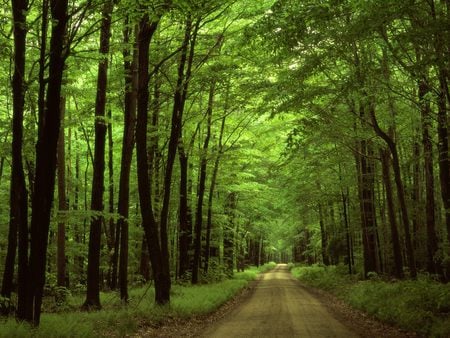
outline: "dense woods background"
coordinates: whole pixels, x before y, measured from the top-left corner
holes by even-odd
[[[450,175],[448,142],[450,91],[450,0],[358,0],[262,1],[226,0],[121,1],[13,0],[0,6],[0,201],[0,269],[3,275],[1,294],[4,313],[14,309],[16,317],[39,325],[43,295],[53,294],[63,298],[68,291],[85,293],[84,309],[101,309],[100,290],[118,290],[124,303],[128,300],[128,289],[153,280],[157,304],[169,303],[172,282],[204,283],[224,278],[250,264],[260,265],[270,260],[345,265],[349,274],[374,275],[413,279],[423,272],[444,283],[450,278]]]

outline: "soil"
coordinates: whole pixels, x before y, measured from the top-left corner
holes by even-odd
[[[362,312],[354,309],[329,293],[303,285],[291,275],[286,266],[280,264],[273,270],[261,275],[258,280],[250,283],[248,287],[212,314],[184,319],[169,318],[159,327],[143,327],[132,337],[304,337],[397,337],[402,338],[419,337],[417,334],[400,330],[387,324],[382,323]]]

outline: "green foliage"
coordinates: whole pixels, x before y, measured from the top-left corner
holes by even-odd
[[[428,278],[421,278],[416,281],[399,281],[392,283],[381,281],[372,280],[359,282],[352,287],[351,290],[345,298],[351,305],[361,309],[383,321],[395,324],[405,329],[412,330],[428,336],[435,336],[448,337],[450,334],[450,318],[449,314],[450,306],[450,287],[436,282]]]
[[[222,304],[235,295],[239,291],[247,285],[246,281],[242,279],[233,279],[231,280],[226,280],[219,283],[187,287],[174,287],[173,294],[174,295],[171,301],[170,311],[177,316],[182,317],[188,317],[194,315],[205,314],[214,311]]]
[[[302,266],[304,267],[295,267],[291,269],[291,273],[297,278],[313,286],[329,291],[334,291],[339,290],[341,293],[345,287],[355,281],[357,277],[348,275],[345,270],[345,267],[341,266],[329,266],[315,265],[310,267]]]
[[[38,329],[32,329],[28,326],[10,319],[0,325],[0,337],[49,337],[95,337],[101,335],[123,336],[135,332],[140,326],[161,324],[167,318],[177,317],[182,318],[205,314],[215,310],[241,290],[247,285],[247,281],[243,279],[234,279],[212,284],[193,286],[187,286],[175,285],[172,289],[170,306],[162,307],[156,306],[153,301],[154,291],[153,287],[146,286],[141,288],[130,290],[130,301],[127,307],[122,304],[115,293],[101,293],[101,300],[104,307],[102,311],[92,312],[79,312],[43,314],[41,323]],[[82,301],[82,298],[73,297],[70,301]]]
[[[361,281],[355,276],[345,275],[345,266],[332,266],[328,267],[318,266],[312,267],[294,267],[291,271],[294,276],[307,284],[333,293],[354,307],[364,311],[385,322],[393,324],[403,329],[415,331],[422,335],[434,337],[448,337],[450,333],[450,285],[439,283],[426,276],[422,276],[417,280],[393,281],[384,281],[377,275],[369,280]]]
[[[270,270],[271,270],[276,267],[277,264],[274,262],[271,262],[267,263],[258,267],[258,271],[260,271],[262,273],[266,272]]]
[[[252,266],[244,271],[240,272],[235,272],[233,276],[234,279],[240,279],[248,281],[251,281],[256,279],[259,273],[263,273],[269,271],[275,267],[277,263],[271,262],[265,264],[258,267],[254,266]]]

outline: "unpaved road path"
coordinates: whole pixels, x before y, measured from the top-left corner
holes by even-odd
[[[286,265],[280,264],[273,270],[264,274],[262,278],[257,285],[254,292],[250,298],[235,309],[228,315],[208,328],[201,337],[231,338],[242,337],[315,337],[336,337],[349,338],[357,336],[331,315],[320,301],[304,289],[300,285],[289,272]]]

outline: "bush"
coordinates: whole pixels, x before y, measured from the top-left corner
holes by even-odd
[[[265,264],[258,267],[258,270],[262,273],[269,271],[276,267],[277,264],[274,262],[268,262],[270,263],[265,263]]]

